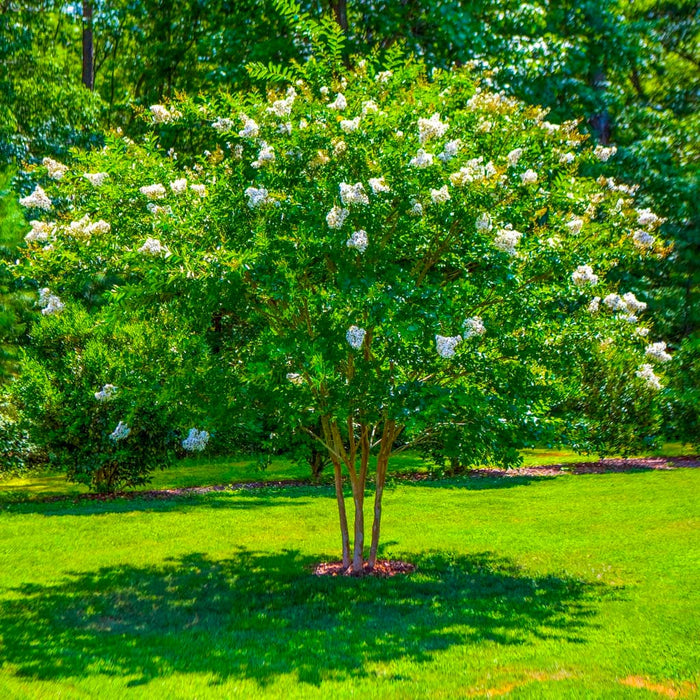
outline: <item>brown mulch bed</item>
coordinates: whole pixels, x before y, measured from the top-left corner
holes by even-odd
[[[454,476],[465,476],[472,478],[553,477],[565,474],[594,474],[646,470],[670,470],[680,468],[700,468],[700,455],[690,457],[664,457],[621,459],[605,459],[595,462],[583,462],[531,467],[508,470],[489,468],[466,470]],[[330,483],[288,479],[289,480],[235,482],[231,484],[142,491],[121,491],[110,493],[95,493],[48,496],[33,498],[32,502],[85,501],[108,501],[116,499],[134,499],[161,500],[217,492],[298,487],[326,487]],[[434,474],[409,472],[390,474],[390,478],[397,481],[436,481],[444,478]]]
[[[351,567],[345,567],[342,562],[322,562],[314,567],[313,572],[314,576],[349,576],[358,577],[373,576],[383,578],[392,577],[401,574],[409,574],[415,571],[416,568],[414,564],[408,562],[397,560],[381,560],[376,562],[375,567],[371,570],[365,561],[362,572],[354,573]]]

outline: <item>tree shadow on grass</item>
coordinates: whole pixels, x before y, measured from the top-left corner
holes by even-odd
[[[206,673],[220,682],[233,678],[253,679],[262,686],[281,674],[296,673],[300,682],[318,685],[323,679],[340,679],[371,673],[370,664],[404,658],[421,663],[452,646],[489,641],[504,645],[524,645],[543,638],[582,643],[587,627],[593,625],[598,601],[618,593],[604,584],[553,576],[528,576],[510,561],[486,552],[460,558],[439,553],[414,558],[419,569],[410,576],[381,579],[318,578],[310,573],[315,561],[294,551],[272,554],[242,550],[229,560],[214,560],[196,553],[152,567],[117,566],[69,576],[54,586],[28,585],[12,590],[11,599],[0,605],[0,663],[10,663],[17,674],[31,679],[52,680],[103,674],[128,678],[131,686],[176,673]]]

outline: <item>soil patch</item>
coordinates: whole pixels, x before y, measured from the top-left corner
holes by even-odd
[[[345,567],[342,562],[322,562],[314,567],[313,572],[314,576],[347,576],[358,577],[373,576],[383,578],[391,577],[402,574],[409,574],[415,571],[416,567],[413,563],[397,560],[381,560],[376,562],[375,567],[371,570],[366,562],[364,563],[362,571],[357,573],[353,572],[351,567]]]

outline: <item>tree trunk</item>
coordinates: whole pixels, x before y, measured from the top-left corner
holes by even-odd
[[[82,37],[82,82],[90,91],[94,90],[94,67],[93,44],[93,9],[90,0],[83,0],[82,7],[83,30]]]
[[[351,562],[350,555],[349,532],[342,483],[342,476],[340,463],[334,456],[333,459],[336,498],[338,506],[342,545],[342,561],[345,568],[349,567]]]
[[[331,4],[335,17],[337,23],[346,34],[348,30],[347,7],[347,0],[332,0]]]
[[[381,525],[382,505],[382,499],[385,482],[388,463],[396,433],[396,429],[395,422],[390,420],[385,423],[381,441],[379,454],[377,460],[376,486],[374,506],[374,514],[372,530],[372,538],[369,558],[368,563],[370,570],[374,568],[376,564]]]

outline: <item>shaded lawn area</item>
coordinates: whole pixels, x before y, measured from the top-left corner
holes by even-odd
[[[699,596],[697,592],[700,471],[691,469],[529,479],[458,479],[395,485],[386,494],[384,555],[414,561],[419,570],[411,576],[382,580],[318,579],[309,572],[315,562],[338,556],[333,490],[327,487],[221,492],[167,501],[7,503],[0,512],[0,697],[200,698],[257,697],[419,697],[620,698],[697,697]]]
[[[128,490],[145,490],[170,489],[227,484],[248,481],[310,480],[310,470],[308,466],[294,462],[283,457],[275,457],[267,469],[261,471],[257,457],[249,455],[213,458],[202,457],[183,460],[168,469],[156,472],[148,485]],[[4,500],[25,500],[33,497],[68,496],[91,492],[88,487],[78,484],[67,483],[64,475],[43,471],[20,478],[3,479],[0,475],[0,503]],[[566,463],[597,461],[599,457],[592,455],[581,455],[569,450],[539,448],[522,450],[523,460],[522,467],[541,466]],[[431,465],[415,453],[407,452],[393,456],[389,468],[390,473],[428,472]],[[677,443],[668,443],[660,450],[645,456],[665,456],[670,457],[696,454],[697,450]],[[329,467],[324,478],[328,481],[332,480],[332,473]]]

